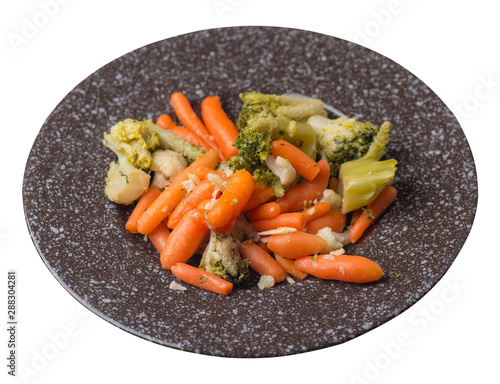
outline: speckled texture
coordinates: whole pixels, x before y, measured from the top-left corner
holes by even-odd
[[[477,182],[474,163],[468,144],[456,119],[440,99],[416,77],[389,59],[355,44],[324,35],[298,30],[264,27],[237,27],[196,32],[148,45],[111,62],[87,78],[69,93],[48,117],[35,142],[26,166],[23,194],[27,223],[37,250],[52,273],[71,294],[92,311],[124,330],[157,343],[187,351],[220,356],[243,357],[282,356],[332,346],[359,336],[393,318],[420,299],[446,272],[464,244],[473,222],[477,200]],[[219,94],[230,117],[236,118],[240,105],[237,94],[247,89],[278,94],[292,92],[318,97],[349,115],[379,124],[388,118],[393,128],[388,155],[400,161],[395,185],[399,191],[397,201],[361,241],[348,249],[349,253],[367,256],[381,264],[386,274],[379,282],[365,285],[331,282],[310,278],[292,285],[283,283],[270,290],[240,289],[225,297],[193,288],[180,292],[168,290],[173,274],[161,269],[157,252],[142,236],[129,234],[123,227],[131,208],[116,205],[107,200],[103,192],[108,163],[115,158],[101,143],[102,134],[113,124],[126,117],[155,117],[172,111],[168,100],[173,91],[185,92],[197,110],[203,96]]]

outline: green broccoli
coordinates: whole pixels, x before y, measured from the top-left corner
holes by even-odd
[[[243,105],[238,118],[237,126],[240,132],[233,145],[238,149],[238,154],[230,159],[227,163],[228,167],[235,170],[245,169],[252,173],[255,180],[273,187],[277,197],[284,195],[285,187],[281,183],[278,177],[272,173],[266,163],[266,159],[270,153],[271,144],[272,140],[284,139],[295,145],[312,158],[316,159],[316,137],[312,128],[303,121],[313,114],[326,115],[322,102],[317,99],[302,98],[264,94],[256,92],[248,92],[240,94]]]
[[[320,99],[296,97],[281,95],[265,94],[253,91],[240,94],[240,97],[243,102],[243,108],[239,116],[237,125],[239,130],[245,129],[249,122],[257,115],[283,116],[296,121],[302,121],[313,115],[319,115],[326,116],[327,114]]]
[[[212,231],[210,235],[210,240],[202,256],[199,267],[200,268],[236,285],[239,285],[248,280],[250,276],[248,262],[241,258],[238,248],[238,242],[230,235],[225,235]]]
[[[118,158],[116,162],[111,162],[109,168],[106,179],[105,195],[111,200],[119,204],[129,205],[142,195],[149,185],[150,179],[150,175],[145,171],[151,166],[152,158],[151,151],[157,148],[160,144],[158,136],[155,132],[149,132],[141,121],[131,119],[127,119],[119,122],[111,128],[110,133],[104,133],[103,144],[114,152]]]
[[[109,133],[104,133],[103,144],[114,152],[118,158],[116,162],[111,162],[106,179],[105,195],[111,200],[119,204],[127,205],[133,203],[148,187],[150,183],[150,176],[148,172],[152,164],[152,152],[158,148],[171,150],[181,153],[190,163],[205,152],[172,132],[159,127],[150,120],[138,120],[129,118],[119,122],[112,127]]]
[[[390,123],[386,121],[381,126],[366,154],[361,158],[343,163],[340,167],[339,176],[339,194],[342,199],[342,212],[347,213],[366,206],[376,198],[383,189],[391,183],[395,175],[397,162],[395,159],[391,159],[379,161],[385,155],[390,131]]]
[[[366,154],[378,131],[377,127],[373,124],[368,122],[364,123],[357,121],[353,118],[343,117],[331,120],[322,116],[312,116],[307,121],[309,125],[313,128],[316,135],[320,156],[330,163],[331,176],[337,177],[342,163],[360,158]]]

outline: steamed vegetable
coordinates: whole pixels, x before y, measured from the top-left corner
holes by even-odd
[[[372,202],[392,181],[395,176],[397,161],[393,159],[379,161],[386,152],[386,146],[389,140],[390,126],[390,122],[384,122],[380,128],[376,136],[367,153],[359,159],[343,163],[340,168],[339,177],[339,194],[342,199],[342,212],[347,213],[366,206]]]
[[[159,147],[160,143],[158,135],[154,132],[148,130],[142,121],[127,119],[118,123],[112,127],[109,133],[105,133],[103,139],[103,144],[114,152],[118,159],[110,163],[106,179],[105,195],[111,200],[117,203],[127,205],[132,203],[137,199],[148,189],[150,181],[150,175],[145,171],[151,166],[152,160],[151,151]]]
[[[242,259],[238,250],[239,244],[231,235],[226,235],[211,231],[209,243],[202,256],[199,267],[200,268],[236,285],[238,285],[248,280],[249,276],[248,262]]]
[[[285,189],[278,176],[273,173],[266,162],[271,151],[271,141],[282,139],[291,143],[301,150],[312,159],[316,159],[316,137],[311,127],[304,122],[310,115],[327,115],[322,103],[319,99],[298,98],[265,94],[254,92],[247,92],[240,95],[243,105],[237,123],[239,134],[234,141],[234,145],[238,150],[238,154],[227,161],[232,169],[245,169],[252,173],[256,181],[263,183],[274,188],[276,196],[282,196]]]
[[[150,182],[150,176],[148,172],[153,163],[153,157],[152,152],[158,148],[171,150],[181,154],[190,163],[205,152],[173,133],[160,127],[148,120],[126,119],[117,123],[111,128],[109,133],[104,133],[103,144],[114,152],[118,159],[110,164],[106,179],[105,195],[111,200],[119,204],[129,205],[140,197],[148,189]]]
[[[331,176],[338,176],[341,164],[345,162],[357,159],[366,154],[378,131],[376,126],[368,122],[364,123],[357,121],[353,118],[342,117],[332,120],[325,117],[316,115],[309,118],[307,122],[313,129],[316,135],[319,153],[321,157],[329,162],[331,170]]]

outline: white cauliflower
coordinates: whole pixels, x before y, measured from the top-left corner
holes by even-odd
[[[331,227],[324,227],[318,231],[316,235],[320,237],[325,240],[327,244],[322,253],[328,253],[342,249],[344,245],[343,241],[345,240],[343,236],[332,231]]]
[[[331,209],[339,210],[340,209],[342,204],[342,200],[340,196],[334,191],[331,189],[326,189],[324,190],[322,198],[318,201],[321,202],[326,202],[330,205]]]
[[[296,171],[288,160],[283,158],[279,156],[276,159],[273,155],[268,155],[266,159],[266,163],[269,169],[279,178],[281,183],[285,186],[289,185],[296,179],[297,175]]]
[[[105,194],[108,198],[116,203],[126,205],[132,204],[136,200],[147,190],[150,182],[150,178],[149,174],[135,167],[127,161],[122,161],[120,162],[111,162],[106,178]]]
[[[150,169],[155,172],[151,186],[162,190],[166,188],[178,174],[184,170],[188,165],[186,160],[180,153],[169,150],[160,150],[160,149],[153,152],[152,157],[152,163]]]

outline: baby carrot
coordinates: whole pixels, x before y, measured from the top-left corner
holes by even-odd
[[[179,92],[176,92],[171,95],[171,103],[175,113],[178,118],[182,124],[196,134],[201,137],[209,137],[209,133],[207,129],[201,120],[194,111],[189,101],[185,95]]]
[[[216,228],[224,226],[232,219],[237,217],[242,211],[252,193],[254,186],[253,176],[246,170],[239,170],[229,177],[226,187],[220,198],[216,200],[213,206],[209,211],[208,216],[208,222],[212,227]]]
[[[234,141],[239,132],[235,125],[228,117],[222,107],[220,100],[218,96],[208,96],[201,102],[201,112],[203,121],[210,134],[214,139],[221,151],[223,156],[227,159],[237,154],[238,152],[237,148],[233,146]]]
[[[164,221],[162,221],[148,236],[149,239],[158,251],[160,253],[161,253],[165,246],[167,240],[170,234],[170,231]]]
[[[194,145],[203,149],[207,150],[212,148],[210,144],[202,137],[182,126],[172,125],[169,130],[188,141]]]
[[[392,186],[387,186],[376,198],[373,202],[371,202],[356,221],[349,231],[349,239],[352,243],[356,242],[373,222],[382,215],[382,214],[395,199],[398,191]]]
[[[257,231],[261,232],[279,228],[282,227],[289,227],[294,228],[300,231],[305,227],[306,223],[306,218],[304,212],[292,212],[288,213],[283,213],[271,219],[252,221],[251,224]]]
[[[215,185],[207,179],[204,179],[194,188],[190,194],[186,196],[172,212],[168,219],[167,225],[171,229],[173,229],[184,215],[187,212],[198,207],[199,203],[203,201],[211,199],[215,189]]]
[[[216,232],[219,233],[227,235],[231,235],[231,233],[232,233],[236,223],[236,217],[232,219],[225,225],[216,229]]]
[[[247,260],[249,262],[249,266],[260,275],[269,275],[273,277],[276,283],[283,281],[286,277],[286,272],[280,264],[268,253],[262,248],[254,242],[248,241],[244,241],[241,245],[239,250],[243,259]]]
[[[163,114],[159,116],[155,124],[164,129],[168,129],[175,124],[169,115],[165,114]]]
[[[153,202],[161,193],[160,189],[149,187],[143,194],[140,198],[131,214],[128,219],[126,223],[126,228],[129,232],[134,233],[138,233],[137,227],[137,223],[139,218],[142,214]]]
[[[332,209],[327,212],[321,216],[311,221],[306,224],[306,232],[308,233],[315,234],[321,229],[325,227],[331,227],[332,231],[337,233],[342,232],[346,224],[346,215],[339,210]]]
[[[247,218],[251,220],[255,220],[272,219],[280,214],[280,206],[275,202],[270,202],[261,205],[251,210],[247,214]]]
[[[340,255],[333,255],[327,254],[325,255],[309,256],[296,259],[295,264],[300,270],[317,277],[324,279],[358,283],[364,283],[376,281],[382,277],[384,273],[380,265],[373,261],[362,256]]]
[[[321,198],[324,191],[328,185],[330,173],[330,166],[326,160],[322,159],[317,163],[320,171],[313,181],[304,181],[296,185],[291,187],[285,192],[284,196],[275,201],[281,206],[281,212],[302,211],[305,205],[309,204],[313,204],[314,200]]]
[[[301,280],[303,280],[306,276],[307,278],[307,274],[296,267],[294,260],[288,259],[275,254],[274,256],[277,262],[284,268],[287,273]]]
[[[216,166],[219,158],[218,153],[211,149],[199,157],[189,166],[180,173],[173,181],[156,199],[143,213],[138,220],[137,229],[141,234],[149,234],[162,221],[168,217],[175,207],[179,204],[186,193],[183,183],[189,179],[189,174],[198,167],[203,166],[212,169]]]
[[[243,212],[249,211],[264,203],[268,201],[275,196],[274,189],[263,184],[259,182],[254,182],[254,189],[250,198],[243,210]]]
[[[270,235],[267,245],[270,250],[275,254],[290,259],[295,259],[309,255],[321,253],[325,248],[327,244],[325,240],[318,236],[300,231],[297,231],[292,233],[281,235]]]
[[[184,263],[192,257],[201,243],[208,229],[204,226],[199,224],[193,217],[197,214],[197,210],[191,210],[183,216],[181,220],[169,235],[160,256],[160,260],[163,268],[170,270],[176,263]]]
[[[190,265],[183,263],[179,263],[172,267],[171,271],[178,279],[186,283],[218,294],[227,295],[233,290],[233,284],[211,273]]]
[[[320,170],[316,162],[301,150],[292,144],[282,139],[271,142],[271,151],[274,158],[279,156],[288,160],[298,174],[302,176],[309,181],[311,181],[316,177]]]
[[[330,211],[330,204],[325,202],[324,202],[313,205],[312,207],[311,207],[303,211],[306,216],[306,222],[308,223],[318,218],[323,215],[329,211]]]

